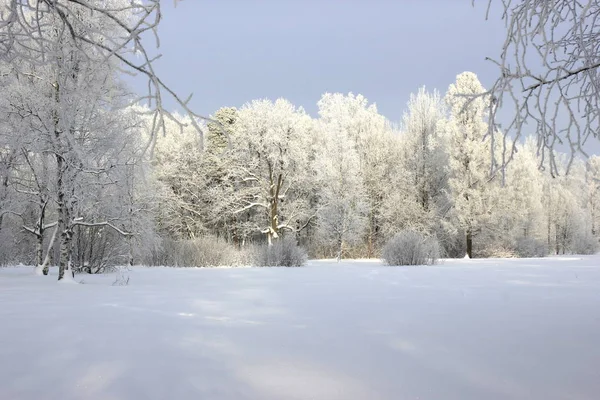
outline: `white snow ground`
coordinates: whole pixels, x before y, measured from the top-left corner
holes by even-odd
[[[343,262],[315,261],[304,268],[201,269],[135,268],[128,287],[111,286],[115,276],[78,276],[84,285],[59,285],[53,277],[33,277],[31,268],[0,268],[0,400],[157,399],[353,400],[357,399],[486,400],[500,399],[549,400],[596,400],[600,398],[600,256],[519,260],[454,260],[435,267],[386,267],[372,261]]]

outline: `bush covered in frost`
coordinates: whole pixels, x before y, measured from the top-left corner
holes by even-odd
[[[575,254],[588,255],[594,254],[599,251],[600,245],[598,239],[590,232],[585,232],[587,233],[582,233],[576,236],[573,242],[570,251]]]
[[[518,257],[526,258],[531,257],[544,257],[549,254],[549,250],[546,242],[541,240],[529,237],[521,237],[516,240],[515,245],[515,252]]]
[[[222,240],[209,236],[193,239],[176,241],[174,240],[164,240],[154,257],[152,264],[156,265],[180,267],[206,267],[229,266],[240,265],[239,253],[234,246]]]
[[[435,263],[439,257],[440,251],[439,243],[436,239],[423,236],[419,233],[412,231],[402,231],[394,236],[384,247],[382,253],[382,257],[386,264],[393,266],[404,265],[431,265]]]
[[[293,237],[285,237],[275,241],[271,246],[265,245],[260,246],[256,249],[255,264],[257,266],[274,266],[297,267],[304,265],[307,259],[307,254],[305,250],[297,245],[296,239]]]

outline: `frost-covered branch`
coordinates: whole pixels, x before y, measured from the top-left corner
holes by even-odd
[[[76,220],[71,224],[74,226],[96,227],[99,227],[106,226],[111,228],[123,236],[128,236],[133,235],[133,233],[124,231],[116,226],[109,222],[103,221],[105,222],[97,222],[93,223]]]
[[[559,169],[554,150],[558,144],[568,146],[571,158],[568,163],[569,170],[577,153],[587,156],[585,145],[591,138],[600,139],[600,76],[598,72],[600,65],[600,2],[596,0],[577,1],[563,0],[552,1],[538,0],[488,0],[488,18],[494,11],[494,5],[499,2],[506,28],[506,36],[498,57],[490,58],[499,69],[498,78],[491,88],[489,106],[490,132],[499,131],[514,142],[508,159],[504,163],[510,160],[515,149],[514,143],[524,134],[535,133],[542,167],[549,167],[551,174],[558,175]],[[514,116],[507,122],[501,122],[498,112],[499,108],[509,108]]]
[[[196,120],[200,119],[210,121],[220,126],[219,122],[193,112],[189,106],[191,95],[184,99],[169,87],[155,71],[155,62],[161,56],[152,53],[147,39],[154,37],[157,49],[161,45],[157,30],[162,17],[160,0],[111,0],[99,3],[85,0],[11,0],[0,3],[0,56],[3,61],[13,64],[22,59],[39,66],[47,65],[60,56],[53,51],[67,41],[72,43],[80,55],[97,64],[99,68],[108,64],[116,65],[124,73],[131,75],[143,75],[147,80],[148,93],[135,100],[149,104],[153,114],[151,136],[154,141],[156,132],[166,130],[166,120],[170,120],[183,127],[183,123],[174,118],[163,106],[165,94],[169,96],[190,116],[189,122],[202,136],[204,132]]]

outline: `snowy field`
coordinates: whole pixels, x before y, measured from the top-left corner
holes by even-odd
[[[487,260],[447,261],[435,267],[390,268],[373,261],[336,262],[314,261],[304,268],[187,269],[133,269],[129,287],[110,286],[115,276],[77,276],[82,285],[57,284],[56,277],[34,277],[30,268],[0,268],[0,400],[133,399],[209,399],[304,400],[409,399],[432,400],[552,399],[593,400],[600,399],[600,256],[519,260]]]

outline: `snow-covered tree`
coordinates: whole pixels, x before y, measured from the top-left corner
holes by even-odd
[[[100,140],[92,142],[92,149],[87,152],[91,159],[87,162],[89,173],[84,173],[79,179],[78,189],[80,200],[77,206],[78,218],[76,222],[75,240],[73,260],[79,268],[100,270],[111,263],[117,262],[121,264],[133,265],[136,260],[140,261],[140,249],[148,247],[147,243],[153,239],[154,233],[151,211],[154,206],[154,195],[150,178],[147,173],[147,155],[144,151],[143,126],[135,110],[125,109],[111,112],[114,130],[107,129],[96,133]]]
[[[131,127],[119,106],[123,104],[123,91],[117,78],[118,68],[107,64],[98,65],[85,58],[83,52],[72,43],[65,39],[53,54],[53,62],[40,66],[28,60],[4,65],[10,72],[3,77],[5,84],[5,101],[0,112],[11,121],[15,132],[20,134],[20,153],[28,174],[15,182],[20,185],[20,190],[34,197],[39,209],[35,227],[24,227],[38,238],[38,250],[44,238],[44,229],[57,225],[61,252],[59,279],[63,278],[70,265],[73,247],[72,241],[76,227],[91,224],[113,225],[108,221],[85,221],[81,209],[90,196],[89,185],[103,186],[111,183],[112,173],[120,159],[119,155],[123,150],[121,139]],[[56,205],[56,220],[48,224],[44,223],[50,201]],[[38,252],[37,263],[41,260]]]
[[[523,237],[543,238],[543,219],[544,211],[542,202],[544,182],[543,176],[539,169],[539,161],[537,154],[536,144],[532,137],[519,147],[518,153],[515,154],[514,159],[508,167],[505,189],[502,196],[506,218],[510,221],[513,239]]]
[[[15,178],[14,182],[15,190],[24,195],[23,197],[29,202],[35,206],[34,218],[33,223],[28,226],[27,219],[24,215],[20,217],[24,220],[23,229],[28,232],[34,235],[36,240],[36,255],[35,260],[37,273],[48,274],[48,265],[50,253],[56,238],[58,227],[56,220],[49,218],[52,210],[53,192],[54,194],[51,176],[56,172],[52,169],[51,161],[49,155],[43,152],[35,152],[28,148],[22,147],[22,158],[29,169],[22,172],[21,176]],[[45,234],[48,229],[52,229],[53,233],[52,238],[45,257],[44,256],[44,242]]]
[[[591,220],[592,227],[591,227],[593,235],[594,235],[600,239],[600,156],[591,156],[587,163],[587,178],[588,200],[588,204]]]
[[[569,192],[565,183],[566,178],[562,177],[558,178],[553,178],[547,175],[546,180],[544,202],[544,206],[546,210],[547,222],[547,242],[549,247],[556,254],[561,254],[569,253],[573,245],[576,232],[576,225],[580,210],[577,206],[577,201],[573,194]]]
[[[10,129],[4,120],[0,125],[0,211],[0,232],[2,229],[2,224],[5,216],[18,211],[17,202],[15,198],[15,193],[12,186],[12,179],[20,162],[20,150],[19,145],[15,146],[12,136],[12,132],[8,132]]]
[[[207,144],[206,149],[209,156],[219,156],[226,151],[230,144],[232,132],[237,119],[237,109],[234,107],[223,107],[218,110],[215,113],[211,118],[212,121],[208,123],[208,127]]]
[[[15,245],[18,240],[15,236],[14,226],[14,219],[21,223],[20,216],[24,210],[22,196],[15,190],[14,183],[14,179],[18,177],[21,166],[21,150],[19,144],[14,141],[15,136],[12,128],[8,120],[0,115],[0,263],[11,262],[15,255]],[[2,107],[4,96],[0,96],[0,107]]]
[[[540,255],[544,255],[542,250],[545,237],[544,230],[543,190],[544,180],[539,168],[539,162],[536,152],[536,146],[534,140],[528,140],[524,143],[519,145],[512,161],[505,171],[505,181],[503,185],[492,182],[485,186],[485,197],[487,198],[488,212],[484,220],[486,224],[480,224],[480,231],[477,236],[478,254],[482,256],[512,256],[528,250],[540,251]]]
[[[143,1],[135,0],[90,0],[86,1],[72,0],[0,0],[0,59],[10,65],[17,66],[23,59],[38,67],[55,64],[56,59],[68,60],[58,49],[62,49],[66,46],[77,49],[80,59],[96,66],[100,69],[119,64],[120,70],[132,75],[139,75],[148,80],[148,92],[133,101],[144,101],[151,107],[153,118],[151,128],[152,138],[156,137],[155,133],[165,129],[166,121],[176,121],[163,106],[164,97],[172,97],[188,115],[203,119],[188,108],[188,99],[182,100],[161,78],[155,71],[155,61],[160,57],[147,43],[159,43],[158,27],[162,17],[160,0]],[[195,123],[197,118],[191,118],[191,122],[201,135],[202,131]]]
[[[408,103],[408,109],[403,116],[402,131],[402,148],[404,169],[410,176],[406,190],[411,191],[417,207],[413,216],[410,229],[429,234],[435,233],[437,223],[447,208],[447,184],[448,174],[447,167],[446,140],[442,130],[445,117],[445,108],[441,98],[436,91],[429,93],[422,87],[417,94],[412,94]]]
[[[368,204],[360,169],[358,153],[353,142],[348,136],[348,132],[343,129],[335,129],[326,125],[321,127],[321,132],[323,143],[316,162],[318,175],[320,207],[318,215],[318,230],[319,242],[333,248],[335,256],[340,260],[349,246],[357,245],[363,239],[367,223]]]
[[[56,165],[52,169],[56,174],[54,181],[57,224],[59,228],[61,255],[59,279],[64,278],[72,253],[72,240],[76,227],[102,224],[121,230],[107,221],[97,222],[83,221],[80,214],[84,198],[90,194],[83,189],[82,182],[89,182],[90,173],[101,180],[107,179],[115,161],[106,150],[118,144],[112,143],[114,129],[122,129],[118,122],[122,116],[117,109],[133,102],[141,101],[149,105],[151,115],[150,138],[154,139],[158,130],[165,130],[167,121],[178,122],[162,107],[164,95],[172,96],[185,111],[191,114],[186,101],[181,101],[173,91],[166,86],[154,70],[155,57],[146,45],[148,35],[155,34],[161,15],[159,1],[115,0],[100,1],[46,0],[19,1],[1,0],[0,5],[0,60],[3,78],[11,78],[21,88],[13,92],[22,95],[11,105],[39,137],[44,152],[52,154]],[[137,98],[125,97],[119,77],[124,72],[144,75],[148,80],[148,94]],[[200,131],[196,118],[189,118],[190,124]],[[94,155],[85,154],[91,149],[95,151]],[[31,229],[40,237],[39,230]]]
[[[468,97],[485,92],[485,90],[475,74],[471,72],[465,72],[458,75],[455,83],[451,84],[445,98],[451,115],[445,126],[449,142],[448,148],[450,173],[449,186],[452,194],[453,204],[452,215],[457,225],[465,235],[466,241],[466,252],[470,258],[473,254],[473,238],[480,230],[489,215],[492,206],[489,188],[490,143],[489,138],[485,140],[487,132],[487,124],[484,120],[484,115],[486,108],[486,99],[482,97]]]
[[[187,117],[175,115],[179,123],[166,122],[167,134],[157,139],[157,143],[153,155],[153,172],[155,177],[162,186],[160,196],[161,207],[157,217],[160,230],[174,238],[181,239],[186,239],[198,237],[206,232],[210,210],[206,204],[206,180],[211,179],[203,169],[203,161],[205,157],[203,150],[204,145],[194,129],[191,129]],[[185,129],[179,130],[179,124],[185,125]]]
[[[353,143],[359,158],[359,170],[366,193],[368,206],[368,219],[366,235],[367,249],[366,254],[369,258],[375,256],[376,249],[382,245],[382,228],[381,205],[386,194],[391,189],[388,184],[390,180],[395,156],[394,149],[390,144],[393,140],[393,133],[386,119],[378,113],[376,104],[369,104],[367,99],[361,95],[333,93],[325,93],[318,102],[320,121],[328,131],[344,131]]]
[[[218,190],[220,194],[214,197],[217,215],[245,218],[248,235],[251,231],[264,233],[269,243],[278,238],[283,230],[298,232],[305,228],[311,218],[307,195],[302,191],[306,189],[305,180],[315,179],[309,161],[311,150],[311,133],[313,129],[313,122],[303,109],[294,107],[288,100],[279,99],[274,102],[267,100],[256,100],[247,104],[238,110],[231,140],[232,146],[226,154],[232,162],[227,178]]]

